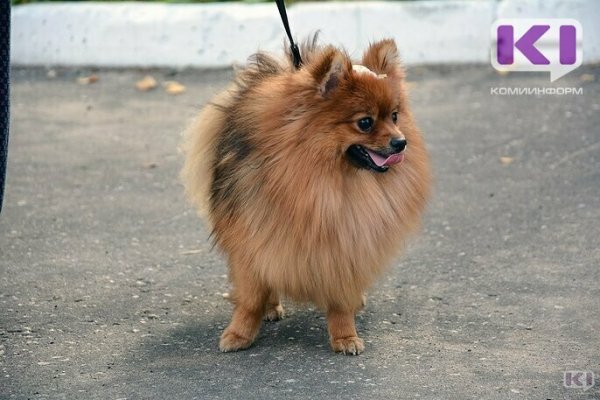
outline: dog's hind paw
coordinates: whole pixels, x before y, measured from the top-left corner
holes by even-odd
[[[269,306],[266,311],[264,316],[264,320],[269,321],[277,321],[283,319],[285,313],[284,309],[281,304],[276,304],[278,305]]]
[[[331,346],[335,352],[343,353],[345,355],[358,355],[364,351],[364,342],[361,338],[354,336],[351,337],[335,339],[331,339]]]

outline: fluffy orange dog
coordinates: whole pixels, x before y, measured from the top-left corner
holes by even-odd
[[[311,301],[326,312],[331,345],[334,351],[357,355],[364,350],[364,342],[357,335],[354,318],[363,305],[363,294],[398,253],[407,235],[417,227],[429,192],[430,181],[427,151],[411,115],[404,88],[404,75],[394,40],[384,40],[371,45],[358,65],[354,65],[346,53],[331,46],[318,46],[314,40],[302,46],[304,64],[297,70],[291,64],[261,53],[255,55],[250,65],[238,73],[236,83],[205,107],[188,130],[183,148],[186,155],[182,176],[189,197],[207,218],[217,246],[227,255],[232,285],[233,317],[220,339],[220,349],[225,352],[247,348],[253,343],[263,319],[276,320],[283,316],[280,295],[299,301]]]

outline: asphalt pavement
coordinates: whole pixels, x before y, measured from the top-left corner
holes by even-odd
[[[488,65],[409,68],[411,103],[431,152],[436,187],[420,233],[386,276],[370,292],[367,307],[357,319],[358,330],[366,343],[366,351],[356,358],[332,353],[327,342],[326,322],[319,310],[286,302],[287,316],[283,321],[265,324],[254,346],[243,352],[223,354],[218,351],[218,337],[230,318],[231,306],[222,294],[229,292],[224,259],[211,245],[203,226],[185,200],[177,176],[183,160],[177,148],[184,125],[211,96],[227,84],[232,71],[14,69],[12,76],[12,118],[5,203],[0,219],[0,399],[600,399],[600,66],[584,66],[552,84],[547,73],[496,74]],[[501,94],[500,88],[576,88],[571,94]],[[155,90],[138,91],[134,84],[149,73],[158,81]],[[164,83],[177,80],[186,90],[178,95],[166,93]],[[594,373],[596,385],[586,390],[586,378]]]

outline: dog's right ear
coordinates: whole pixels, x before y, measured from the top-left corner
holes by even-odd
[[[404,75],[397,47],[395,41],[392,39],[385,39],[378,42],[371,44],[363,56],[362,64],[377,74],[382,75],[386,75],[389,77],[403,79]]]
[[[311,66],[310,72],[318,85],[319,92],[324,97],[328,97],[350,73],[352,66],[350,60],[341,52],[333,47],[329,47],[324,50]]]

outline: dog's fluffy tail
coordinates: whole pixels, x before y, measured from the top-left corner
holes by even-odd
[[[216,147],[219,134],[223,129],[226,116],[224,111],[234,99],[237,91],[237,86],[233,85],[218,95],[207,105],[202,110],[192,121],[183,134],[183,141],[180,148],[185,157],[184,165],[180,173],[180,178],[185,188],[185,192],[188,199],[197,209],[199,215],[205,219],[209,225],[213,225],[209,219],[210,211],[209,204],[210,190],[213,179],[213,169],[216,153]]]

